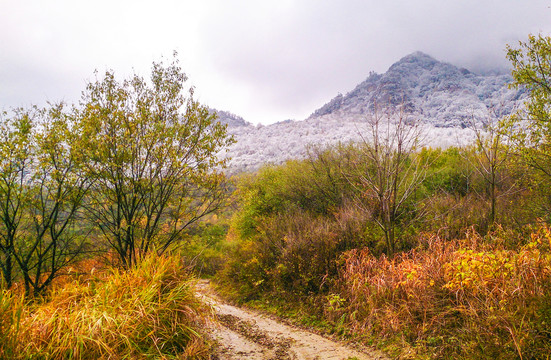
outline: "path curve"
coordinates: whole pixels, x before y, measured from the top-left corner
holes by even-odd
[[[213,307],[218,324],[211,326],[212,334],[219,344],[218,359],[223,360],[343,360],[349,359],[360,360],[388,360],[385,355],[375,350],[368,350],[360,351],[308,331],[282,323],[260,313],[227,304],[215,295],[208,280],[200,280],[197,284],[197,290],[200,296]]]

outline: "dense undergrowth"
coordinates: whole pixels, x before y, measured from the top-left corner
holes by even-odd
[[[209,345],[201,333],[208,310],[194,295],[192,279],[179,258],[166,256],[150,256],[128,271],[113,269],[96,272],[65,283],[53,289],[43,298],[29,300],[15,291],[1,291],[0,296],[0,359],[172,359],[206,359],[209,355]]]
[[[326,308],[325,315],[331,318],[343,317],[355,333],[398,340],[405,350],[438,358],[470,359],[474,358],[525,359],[543,359],[551,353],[551,330],[549,323],[551,312],[551,254],[549,250],[551,235],[548,228],[544,227],[533,233],[527,244],[513,250],[503,247],[504,238],[509,235],[498,231],[483,238],[470,231],[464,240],[444,241],[435,236],[428,237],[423,245],[416,249],[391,257],[375,257],[366,249],[353,250],[343,256],[338,296],[340,300],[339,306]]]
[[[378,346],[394,357],[401,359],[546,359],[551,352],[551,234],[549,228],[542,227],[532,233],[528,243],[517,249],[511,249],[506,246],[509,234],[500,229],[484,237],[470,230],[463,240],[446,241],[434,235],[427,235],[418,248],[389,257],[373,255],[368,248],[354,249],[343,253],[339,260],[339,272],[326,292],[301,296],[283,291],[261,292],[255,297],[234,291],[225,293],[251,306],[286,317],[303,325],[314,327],[322,331]]]
[[[241,208],[234,216],[225,245],[226,263],[217,278],[227,293],[237,301],[278,313],[323,330],[378,346],[397,358],[406,359],[518,359],[541,359],[551,354],[551,270],[550,233],[541,217],[547,213],[541,186],[532,186],[530,180],[517,174],[528,172],[520,164],[501,169],[500,175],[503,179],[495,189],[494,220],[490,220],[490,197],[488,184],[475,168],[477,162],[465,160],[476,155],[472,149],[424,150],[412,156],[433,157],[423,183],[414,191],[396,220],[396,251],[387,251],[383,232],[376,222],[377,208],[374,202],[365,201],[350,179],[350,173],[359,169],[349,148],[328,149],[305,161],[293,161],[279,167],[266,167],[253,176],[242,178],[236,194],[241,201]]]

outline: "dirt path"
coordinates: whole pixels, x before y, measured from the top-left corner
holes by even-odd
[[[313,333],[279,322],[264,315],[227,304],[220,300],[213,292],[208,281],[202,280],[197,285],[198,291],[205,301],[213,305],[216,316],[220,324],[212,326],[212,333],[220,345],[218,356],[219,360],[246,360],[250,359],[261,360],[344,360],[348,359],[361,360],[383,360],[388,358],[381,353],[373,350],[360,351]]]

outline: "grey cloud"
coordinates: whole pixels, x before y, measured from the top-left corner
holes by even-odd
[[[148,71],[150,62],[162,55],[169,56],[174,48],[179,50],[189,67],[184,68],[196,86],[198,96],[213,106],[234,112],[253,122],[303,118],[337,94],[351,89],[372,71],[383,72],[394,62],[411,52],[421,50],[438,59],[477,71],[508,67],[504,46],[526,38],[529,33],[551,33],[551,11],[547,0],[452,0],[391,0],[303,1],[206,0],[199,5],[196,1],[161,0],[154,6],[144,2],[100,0],[93,6],[82,7],[75,2],[59,0],[47,8],[42,1],[34,1],[34,6],[19,6],[0,15],[0,41],[4,44],[0,56],[0,108],[15,104],[61,99],[77,99],[93,69],[113,68],[123,74],[136,70],[143,73]]]
[[[371,70],[382,72],[401,57],[416,50],[424,51],[439,59],[478,71],[506,67],[505,45],[526,37],[528,33],[545,26],[548,31],[551,12],[544,1],[523,2],[513,1],[426,1],[352,1],[298,2],[284,10],[276,9],[252,16],[243,8],[221,8],[202,29],[206,32],[205,40],[213,49],[210,53],[210,65],[229,81],[240,81],[248,83],[257,90],[258,104],[264,101],[289,109],[302,109],[301,104],[320,105],[340,91],[346,91],[365,78]],[[222,30],[215,25],[223,21],[227,26]]]

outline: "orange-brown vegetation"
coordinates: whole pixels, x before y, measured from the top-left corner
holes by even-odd
[[[194,296],[193,284],[178,258],[165,256],[148,256],[144,261],[127,271],[112,268],[81,276],[54,288],[46,298],[29,301],[23,296],[7,290],[0,292],[0,359],[82,359],[169,358],[202,359],[208,358],[209,345],[198,329],[203,328],[208,309]]]
[[[346,306],[340,310],[346,312],[349,325],[358,333],[387,337],[403,336],[405,344],[412,344],[425,350],[435,358],[451,357],[470,358],[531,359],[542,358],[551,351],[551,333],[548,323],[551,313],[551,257],[550,248],[551,234],[546,226],[532,234],[530,241],[519,249],[511,250],[503,247],[505,232],[492,233],[484,238],[471,231],[464,239],[455,241],[443,241],[436,236],[427,236],[423,246],[391,258],[384,256],[374,257],[368,249],[353,250],[345,254],[341,275],[341,295],[346,301]]]

